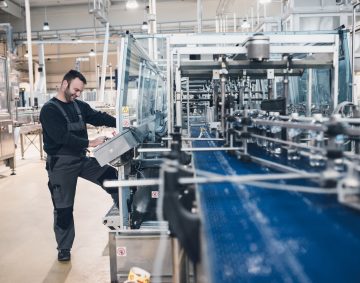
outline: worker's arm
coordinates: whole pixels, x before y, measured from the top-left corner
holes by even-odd
[[[99,126],[116,127],[116,118],[104,112],[101,112],[94,109],[88,104],[84,102],[80,101],[78,101],[79,103],[79,107],[81,107],[83,111],[80,111],[84,114],[84,118],[85,122],[95,126]]]

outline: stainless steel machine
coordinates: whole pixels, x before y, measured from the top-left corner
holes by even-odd
[[[16,94],[18,89],[16,79],[10,73],[12,69],[11,59],[12,60],[12,31],[10,24],[0,24],[0,32],[5,32],[7,36],[7,43],[4,54],[0,55],[0,161],[11,168],[13,174],[15,174],[15,154],[14,131],[12,112],[13,106],[13,98]]]
[[[94,150],[94,155],[101,165],[108,163],[119,168],[119,180],[134,179],[143,179],[147,177],[158,177],[161,158],[158,154],[146,156],[137,152],[138,148],[144,147],[148,148],[161,146],[163,142],[161,138],[166,135],[166,121],[165,78],[164,74],[148,57],[137,41],[130,34],[120,40],[119,67],[119,85],[116,104],[117,124],[118,134]],[[168,225],[156,217],[156,201],[158,197],[158,187],[148,186],[140,190],[133,186],[129,186],[119,190],[120,208],[112,207],[104,217],[103,222],[109,229],[109,243],[111,282],[124,282],[131,268],[135,266],[147,270],[164,282],[171,282],[172,274],[171,241],[168,235]],[[152,272],[154,259],[157,253],[157,247],[160,242],[165,243],[164,250],[166,254],[167,261],[158,273]]]
[[[151,156],[158,162],[161,158],[159,175],[138,177],[129,170],[120,180],[105,182],[108,187],[119,186],[123,192],[129,188],[136,188],[136,193],[150,186],[157,197],[157,221],[168,221],[168,233],[160,233],[176,240],[189,261],[193,263],[192,270],[181,264],[171,241],[173,264],[172,282],[301,282],[356,282],[360,280],[356,259],[360,251],[359,211],[360,206],[359,151],[359,107],[352,101],[350,60],[346,30],[324,32],[282,32],[261,34],[171,35],[166,38],[168,91],[167,123],[168,135],[155,147],[137,147],[134,156]],[[153,269],[157,276],[157,267],[166,261],[165,240],[160,242]]]

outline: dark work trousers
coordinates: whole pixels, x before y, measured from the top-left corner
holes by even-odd
[[[75,235],[73,212],[74,201],[76,190],[77,180],[79,176],[98,185],[102,186],[102,182],[106,179],[117,179],[117,170],[114,168],[108,165],[101,167],[98,163],[95,158],[84,156],[57,155],[55,156],[48,156],[46,164],[49,180],[48,184],[50,191],[54,207],[54,229],[56,240],[58,245],[57,249],[71,249]],[[118,203],[118,195],[116,190],[109,191],[105,190],[113,196],[114,202]]]

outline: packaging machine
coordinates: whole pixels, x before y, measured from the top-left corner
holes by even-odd
[[[138,68],[126,66],[123,78],[128,78],[126,96],[139,99],[130,110],[131,101],[119,103],[119,126],[131,130],[137,141],[127,158],[122,158],[121,177],[117,180],[104,182],[106,187],[119,187],[122,193],[118,222],[110,233],[112,282],[121,282],[133,265],[149,270],[154,282],[304,282],[358,282],[360,278],[357,260],[360,249],[360,220],[359,138],[360,134],[358,102],[352,100],[350,82],[351,75],[346,31],[316,33],[300,33],[176,35],[167,35],[167,93],[171,94],[159,104],[152,101],[156,96],[141,94],[141,79],[132,78],[132,74],[147,68],[149,63],[138,64]],[[148,261],[142,261],[128,255],[129,248],[147,252]],[[134,55],[127,50],[122,62],[136,62]],[[152,105],[168,105],[153,114]],[[139,118],[139,113],[151,113],[146,119]],[[157,243],[146,245],[148,235]],[[139,92],[132,92],[130,85],[138,86]],[[138,240],[136,248],[126,241]],[[130,36],[125,45],[135,44]],[[158,122],[152,123],[156,117],[162,117]]]

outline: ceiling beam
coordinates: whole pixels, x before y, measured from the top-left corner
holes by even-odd
[[[8,6],[5,8],[0,8],[2,10],[7,13],[12,15],[18,18],[22,18],[22,10],[20,6],[14,3],[9,0],[6,0]]]

